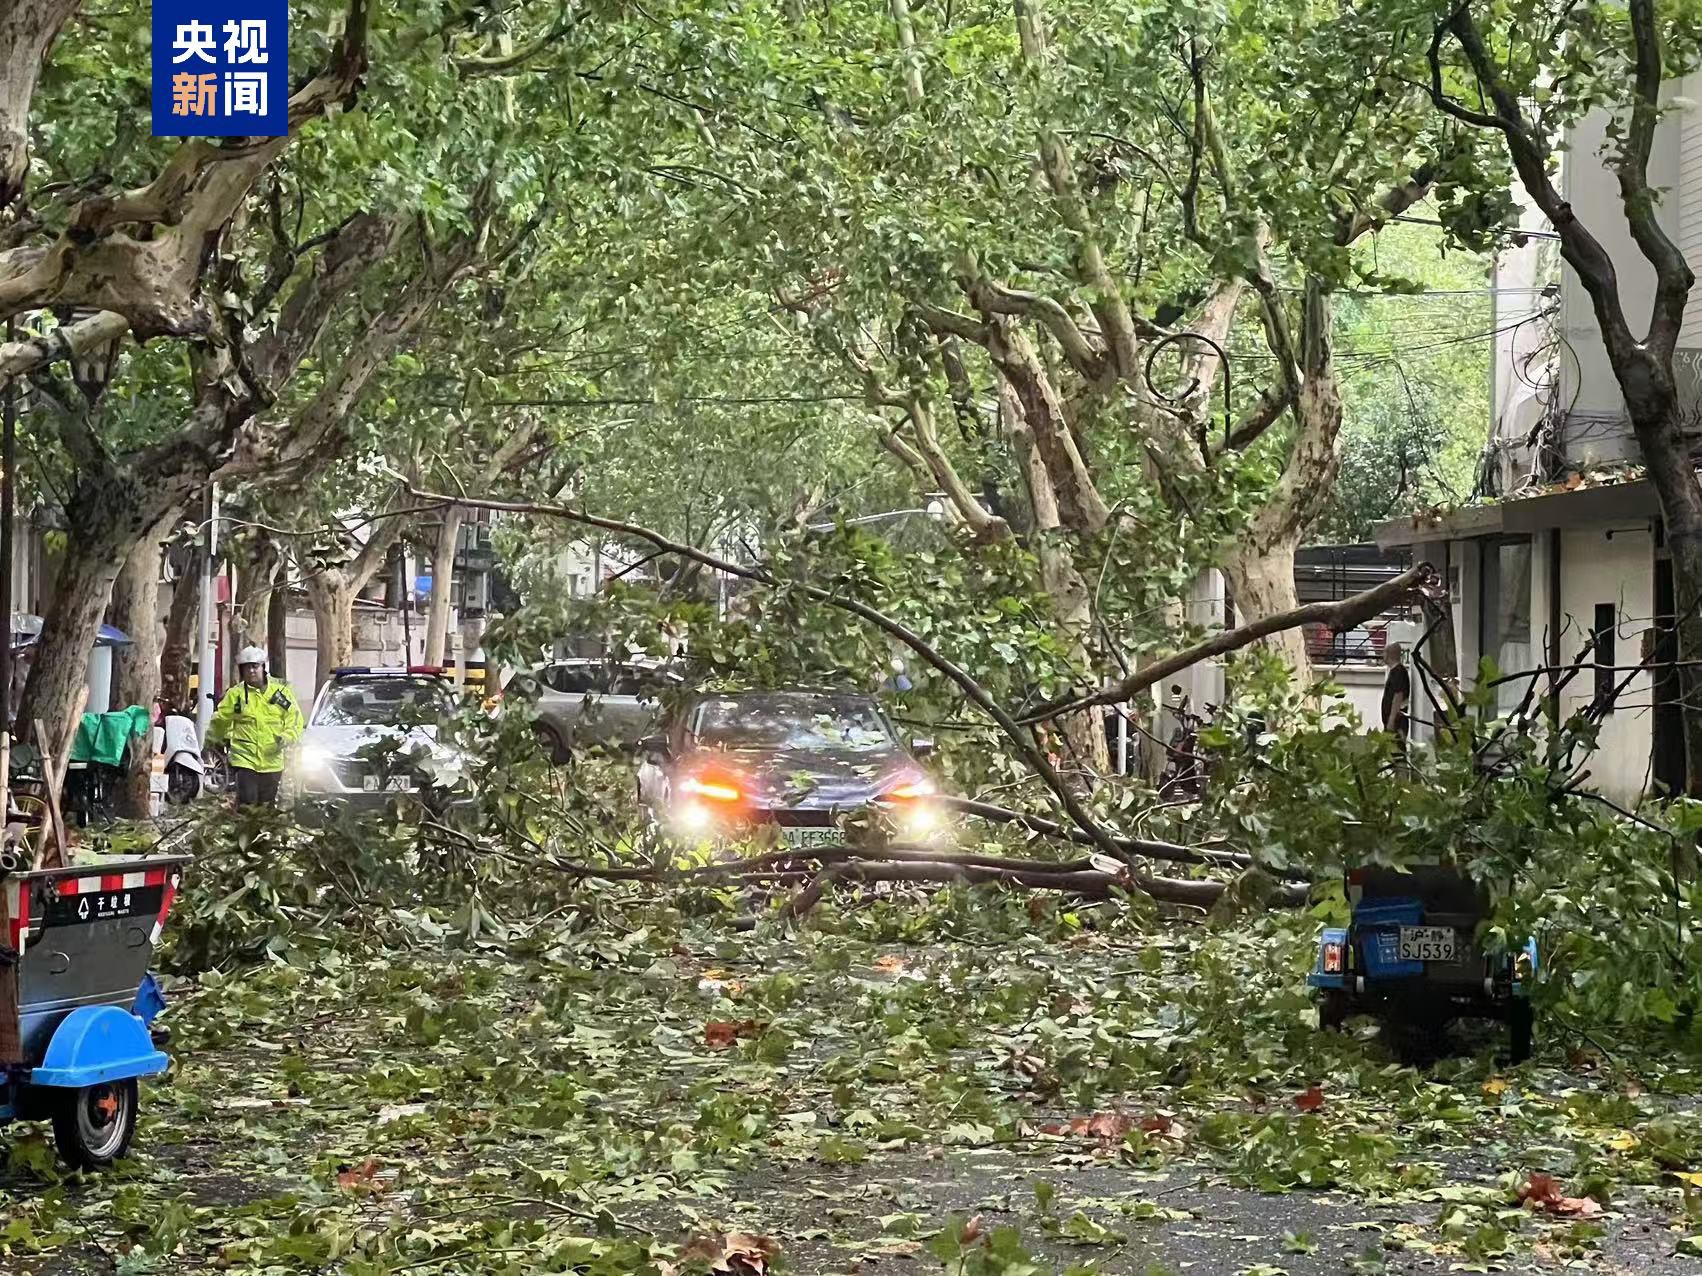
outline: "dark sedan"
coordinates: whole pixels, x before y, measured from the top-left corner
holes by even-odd
[[[871,697],[856,695],[788,690],[697,695],[672,714],[662,733],[645,739],[639,775],[639,796],[666,834],[681,840],[717,840],[752,837],[801,848],[841,842],[840,816],[880,808],[890,817],[899,835],[909,841],[933,841],[945,827],[932,781],[916,760],[932,749],[926,740],[906,745]]]

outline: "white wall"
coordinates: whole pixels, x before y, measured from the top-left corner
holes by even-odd
[[[1384,665],[1342,664],[1319,670],[1343,687],[1344,695],[1337,703],[1344,710],[1351,710],[1358,720],[1353,722],[1345,712],[1333,712],[1325,719],[1331,725],[1341,722],[1363,731],[1375,730],[1381,723],[1382,689],[1389,671]],[[1414,675],[1414,702],[1409,708],[1415,718],[1428,718],[1431,712]]]
[[[1592,632],[1596,604],[1613,603],[1618,614],[1616,665],[1639,663],[1644,632],[1653,626],[1653,541],[1648,531],[1592,528],[1561,532],[1562,585],[1562,629],[1560,647],[1562,664],[1574,660]],[[1648,781],[1653,737],[1652,689],[1648,675],[1639,672],[1629,683],[1616,708],[1602,723],[1597,750],[1589,760],[1590,785],[1606,795],[1624,801],[1637,799]],[[1590,703],[1595,691],[1593,672],[1587,669],[1574,678],[1562,695],[1561,713],[1564,717]]]
[[[1496,254],[1491,273],[1495,356],[1491,364],[1491,426],[1497,453],[1500,492],[1514,492],[1525,484],[1532,470],[1533,450],[1525,445],[1554,400],[1559,351],[1554,339],[1554,323],[1544,314],[1556,300],[1545,294],[1545,287],[1559,278],[1558,245],[1539,234],[1520,244],[1507,246]],[[1514,198],[1520,206],[1519,228],[1540,233],[1548,228],[1546,219],[1520,187],[1514,186]]]

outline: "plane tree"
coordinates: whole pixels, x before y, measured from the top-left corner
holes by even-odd
[[[379,372],[442,303],[468,300],[471,279],[495,267],[549,207],[554,170],[578,154],[562,133],[521,127],[560,99],[530,73],[533,59],[565,42],[586,58],[597,24],[564,25],[556,7],[448,15],[430,5],[369,16],[362,0],[341,13],[299,8],[292,54],[307,70],[291,102],[289,138],[147,143],[101,121],[137,119],[147,100],[136,67],[146,39],[145,12],[87,21],[86,39],[50,43],[36,97],[21,104],[37,159],[9,201],[9,247],[0,251],[0,305],[26,319],[25,332],[1,354],[9,371],[31,374],[30,430],[53,439],[68,462],[65,563],[20,708],[22,720],[41,719],[63,736],[82,679],[84,656],[115,579],[128,561],[137,579],[149,574],[154,544],[209,481],[286,474],[338,450],[343,422]],[[64,376],[54,361],[103,350],[106,375],[96,383]],[[75,92],[92,57],[126,70],[85,99]],[[121,590],[129,627],[153,626],[151,592]]]

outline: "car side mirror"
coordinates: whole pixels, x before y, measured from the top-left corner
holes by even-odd
[[[914,756],[918,758],[925,758],[934,754],[936,750],[936,744],[932,738],[919,737],[912,740],[911,749]]]
[[[648,757],[665,758],[669,755],[670,749],[667,735],[660,733],[655,733],[643,737],[640,742],[640,752]]]

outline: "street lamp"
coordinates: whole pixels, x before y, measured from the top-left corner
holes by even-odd
[[[945,521],[948,511],[947,494],[943,492],[931,492],[926,494],[925,514],[934,521],[939,522]]]

